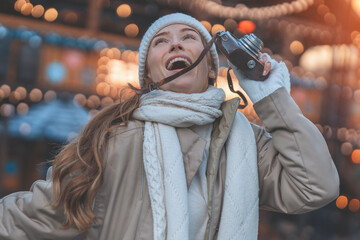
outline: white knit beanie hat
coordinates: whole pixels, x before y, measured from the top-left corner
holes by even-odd
[[[145,69],[148,50],[151,42],[156,33],[165,27],[174,24],[184,24],[194,28],[199,32],[206,42],[208,42],[213,38],[204,26],[203,26],[201,22],[190,16],[182,13],[174,13],[172,14],[166,15],[160,18],[153,23],[148,29],[144,35],[140,44],[139,51],[139,79],[140,87],[143,87],[145,84],[144,77],[145,79]],[[219,65],[218,55],[214,44],[210,50],[212,61],[213,66],[215,71],[215,76],[217,77]]]

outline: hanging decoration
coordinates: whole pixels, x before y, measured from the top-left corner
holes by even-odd
[[[158,2],[171,5],[185,8],[184,7],[188,9],[193,8],[200,12],[203,11],[208,13],[213,17],[224,18],[243,19],[262,20],[270,18],[279,17],[296,13],[302,12],[306,10],[312,5],[314,4],[314,0],[295,0],[291,2],[286,2],[270,6],[255,8],[249,8],[243,4],[238,4],[234,7],[228,6],[224,6],[217,1],[207,0],[187,1],[189,0],[157,0]]]

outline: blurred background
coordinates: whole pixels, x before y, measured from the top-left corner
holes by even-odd
[[[150,24],[160,16],[173,12],[183,12],[191,15],[201,21],[211,34],[221,30],[229,31],[239,38],[252,32],[264,41],[264,50],[274,58],[285,62],[291,74],[292,89],[291,94],[303,112],[323,133],[340,175],[341,185],[340,196],[324,208],[303,215],[289,215],[260,211],[259,239],[334,240],[360,240],[360,53],[360,0],[161,0],[0,0],[0,198],[14,191],[28,190],[35,180],[44,178],[49,165],[48,161],[53,159],[63,145],[72,140],[92,116],[105,106],[119,101],[119,92],[129,82],[137,85],[138,49],[141,38]],[[226,59],[220,54],[220,71],[217,86],[225,89],[228,98],[237,97],[229,92],[225,79],[227,68]],[[251,105],[242,111],[250,121],[261,124]]]

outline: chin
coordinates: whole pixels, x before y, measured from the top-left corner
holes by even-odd
[[[182,93],[198,93],[203,91],[201,90],[199,86],[195,86],[194,83],[194,78],[184,77],[178,77],[180,78],[176,79],[169,83],[168,82],[169,86],[165,86],[167,87],[163,89],[165,90]]]

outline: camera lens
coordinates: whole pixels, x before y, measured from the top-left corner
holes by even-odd
[[[249,34],[251,35],[247,35],[240,39],[239,42],[253,55],[257,58],[258,57],[258,53],[261,51],[263,44],[263,42],[257,37],[253,34]]]

